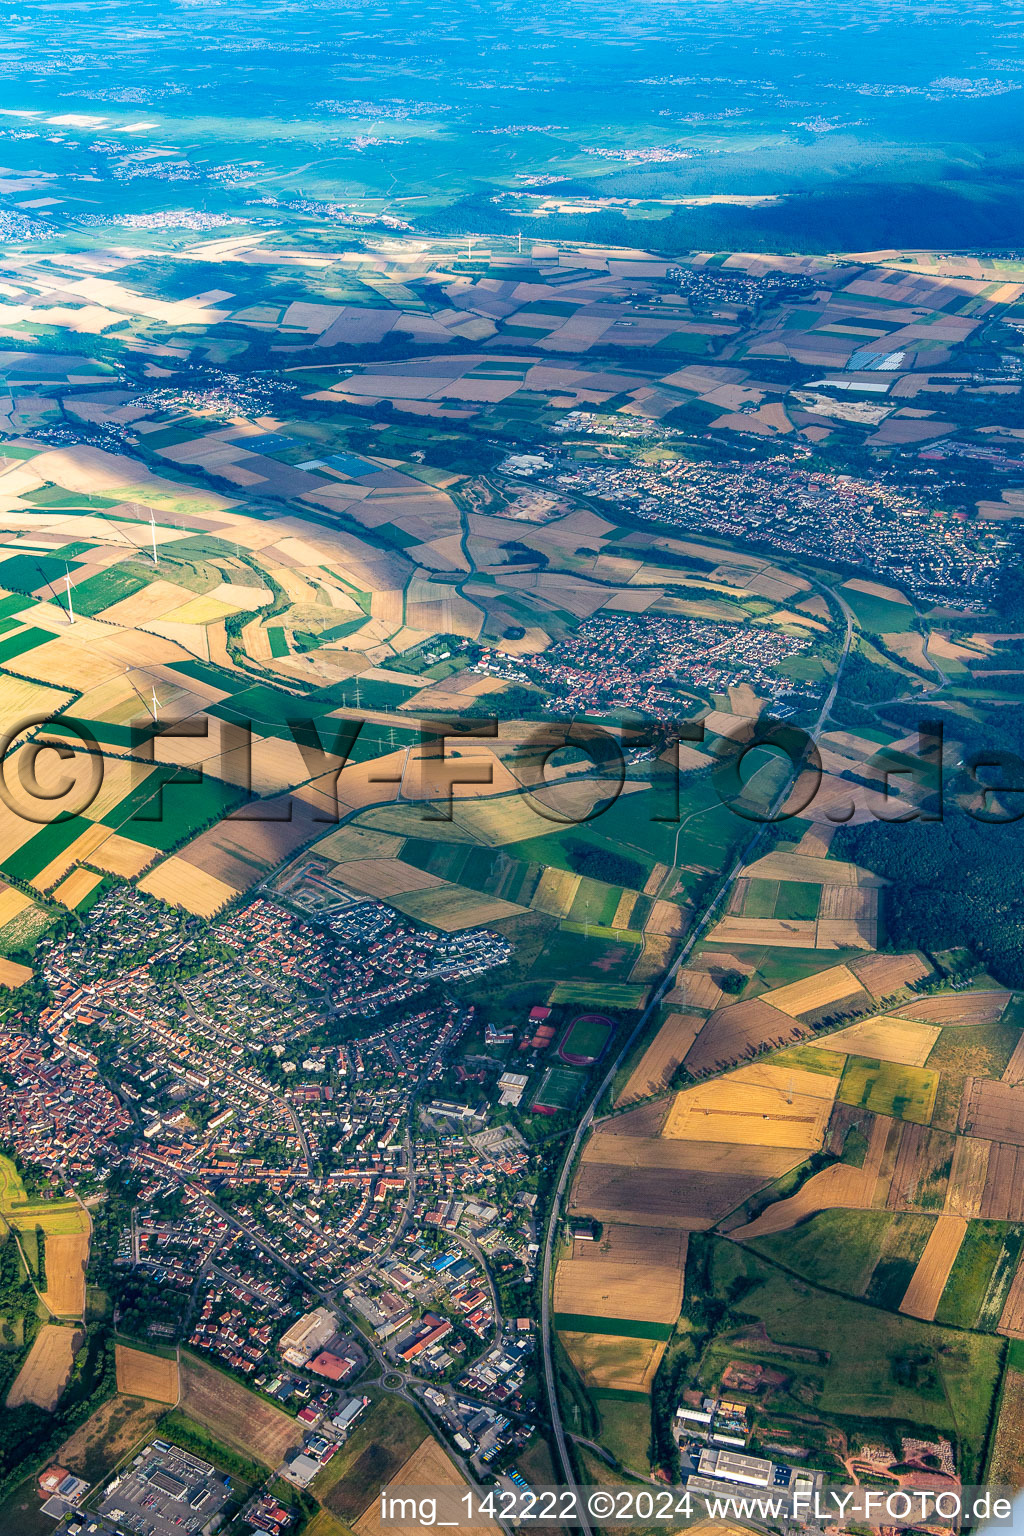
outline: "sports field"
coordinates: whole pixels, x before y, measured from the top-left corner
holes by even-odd
[[[610,1020],[598,1014],[585,1014],[576,1018],[565,1033],[559,1046],[558,1053],[562,1060],[573,1066],[588,1066],[600,1058],[606,1048],[614,1026]]]
[[[533,1098],[532,1107],[535,1112],[550,1115],[569,1108],[577,1100],[585,1079],[582,1074],[567,1068],[551,1067],[546,1072],[539,1088]]]

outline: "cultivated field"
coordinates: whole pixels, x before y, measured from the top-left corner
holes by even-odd
[[[1024,1085],[969,1077],[965,1079],[958,1121],[958,1131],[983,1138],[1024,1146]]]
[[[837,1208],[868,1209],[884,1204],[888,1181],[883,1171],[888,1154],[893,1122],[877,1116],[872,1123],[867,1152],[861,1167],[848,1164],[833,1164],[808,1178],[794,1195],[770,1204],[754,1221],[734,1229],[731,1235],[744,1241],[789,1230],[806,1218],[819,1212]]]
[[[14,1408],[26,1403],[32,1403],[48,1411],[54,1409],[70,1376],[75,1354],[85,1338],[83,1331],[49,1324],[41,1328],[7,1396],[7,1408]]]
[[[698,1074],[737,1062],[752,1048],[759,1048],[768,1043],[785,1044],[804,1037],[809,1031],[785,1013],[775,1008],[765,998],[759,997],[715,1009],[684,1059],[689,1071]]]
[[[900,1011],[907,1017],[948,1026],[959,1024],[981,1024],[995,1022],[1001,1017],[1012,994],[1005,991],[989,990],[985,991],[967,991],[925,998],[905,1005]]]
[[[1024,1486],[1024,1362],[1016,1362],[1008,1366],[1004,1381],[994,1441],[986,1478],[994,1485],[1003,1485],[1018,1489]]]
[[[79,1234],[48,1234],[45,1243],[45,1270],[47,1286],[43,1298],[50,1311],[57,1316],[82,1318],[85,1307],[86,1271],[88,1262],[90,1242],[89,1233]]]
[[[850,1055],[858,1055],[906,1065],[923,1066],[941,1031],[938,1026],[894,1018],[880,1017],[859,1022],[827,1036],[827,1050]]]
[[[932,1321],[967,1229],[967,1221],[962,1217],[950,1215],[939,1215],[900,1306],[901,1313]]]
[[[703,1015],[696,1013],[670,1012],[666,1016],[660,1028],[631,1074],[618,1100],[619,1104],[629,1103],[665,1089],[669,1084],[672,1074],[690,1050],[704,1022]]]
[[[744,1068],[676,1095],[663,1132],[666,1138],[724,1142],[814,1150],[820,1148],[838,1083],[834,1078],[797,1069],[787,1071],[764,1063]]]
[[[152,1354],[118,1343],[115,1347],[115,1364],[118,1391],[124,1395],[172,1405],[177,1402],[179,1391],[179,1372],[177,1359]]]
[[[946,1195],[955,1149],[955,1139],[947,1133],[912,1120],[898,1128],[898,1146],[893,1166],[887,1202],[890,1209],[908,1209],[939,1212],[945,1208]]]
[[[969,1217],[976,1217],[981,1215],[986,1185],[991,1143],[983,1140],[961,1136],[956,1139],[949,1182],[946,1194],[945,1208],[949,1213]]]
[[[436,1440],[428,1437],[389,1480],[385,1486],[399,1494],[401,1489],[462,1487],[467,1486],[464,1477]],[[423,1526],[404,1527],[382,1523],[379,1502],[376,1497],[352,1526],[358,1536],[422,1536]],[[475,1525],[460,1525],[460,1529],[489,1533],[488,1536],[499,1536],[499,1527],[489,1522]]]
[[[585,1383],[590,1387],[608,1390],[648,1393],[666,1347],[664,1342],[604,1334],[567,1331],[559,1333],[559,1339]]]
[[[235,889],[180,857],[172,856],[155,867],[139,884],[140,889],[173,906],[182,907],[196,915],[212,917],[237,894]]]
[[[800,980],[770,991],[764,998],[772,1007],[794,1018],[834,1005],[847,1004],[863,992],[861,983],[846,965],[837,965]]]
[[[607,1226],[599,1242],[576,1242],[573,1257],[561,1260],[555,1276],[554,1303],[555,1312],[675,1324],[682,1304],[687,1237],[684,1231],[669,1229]]]
[[[890,997],[907,987],[912,982],[921,980],[931,974],[931,966],[919,953],[912,951],[901,955],[873,954],[852,961],[850,967],[869,992],[878,1000]]]
[[[1018,1265],[1004,1303],[996,1331],[1012,1338],[1024,1338],[1024,1259]]]
[[[183,1353],[181,1357],[181,1409],[190,1417],[211,1431],[218,1440],[273,1469],[277,1468],[287,1452],[300,1444],[301,1437],[294,1420],[229,1377],[191,1355]]]

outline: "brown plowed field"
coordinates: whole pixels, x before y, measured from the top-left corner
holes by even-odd
[[[685,1059],[687,1068],[696,1074],[738,1061],[743,1058],[750,1046],[759,1047],[767,1042],[792,1043],[810,1032],[791,1017],[775,1008],[760,997],[716,1009],[700,1032]]]
[[[994,1143],[991,1147],[980,1214],[983,1218],[1016,1221],[1024,1220],[1024,1147],[1012,1144]]]
[[[672,1074],[691,1048],[704,1022],[704,1016],[698,1013],[672,1012],[666,1016],[658,1032],[644,1053],[630,1077],[618,1101],[621,1105],[667,1089]]]
[[[874,954],[851,962],[850,968],[874,997],[879,999],[893,995],[911,982],[925,978],[931,973],[931,967],[919,953],[913,951],[902,955],[890,955]]]
[[[1024,1085],[978,1078],[966,1078],[957,1126],[961,1132],[992,1140],[1024,1145]]]
[[[902,1010],[906,1016],[944,1025],[995,1023],[1001,1016],[1012,994],[1005,991],[989,991],[963,992],[926,998],[918,1002],[908,1003]]]
[[[207,1428],[226,1445],[256,1459],[269,1468],[276,1469],[288,1451],[302,1444],[301,1426],[288,1416],[224,1374],[187,1353],[181,1355],[181,1406],[188,1415]]]
[[[572,1201],[573,1211],[600,1219],[645,1227],[651,1223],[683,1230],[706,1230],[771,1180],[759,1175],[697,1173],[670,1168],[645,1168],[641,1173],[634,1167],[591,1162],[584,1165],[576,1181]]]
[[[997,1328],[998,1333],[1015,1338],[1024,1338],[1024,1260],[1020,1260],[1007,1295]]]
[[[899,1144],[887,1202],[889,1208],[895,1210],[939,1211],[944,1207],[949,1176],[941,1170],[951,1163],[956,1143],[953,1135],[915,1123],[905,1123],[901,1126]]]

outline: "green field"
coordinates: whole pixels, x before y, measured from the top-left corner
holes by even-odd
[[[880,1256],[891,1216],[883,1211],[830,1210],[822,1212],[801,1223],[793,1230],[757,1239],[752,1247],[818,1284],[856,1296],[863,1295]]]
[[[595,1061],[603,1054],[612,1030],[611,1022],[599,1016],[584,1015],[574,1020],[563,1038],[559,1050],[563,1057],[576,1057],[588,1062]]]
[[[370,1395],[376,1399],[362,1422],[357,1425],[340,1451],[314,1480],[312,1492],[335,1515],[350,1523],[360,1515],[429,1434],[427,1425],[411,1405],[393,1396],[385,1397],[371,1390]]]
[[[671,1337],[674,1324],[600,1317],[590,1315],[554,1312],[554,1327],[564,1331],[602,1334],[621,1337],[666,1341]]]
[[[864,629],[872,633],[880,634],[906,632],[914,628],[915,610],[911,605],[896,602],[852,589],[844,585],[841,590],[842,596]]]
[[[965,1481],[977,1474],[997,1379],[1003,1341],[977,1334],[969,1334],[900,1316],[802,1284],[769,1266],[751,1252],[717,1239],[713,1249],[712,1282],[715,1295],[726,1299],[743,1286],[729,1316],[762,1323],[773,1342],[826,1352],[815,1366],[786,1361],[783,1368],[795,1378],[805,1376],[819,1412],[865,1423],[882,1419],[903,1420],[959,1437],[962,1453],[960,1469]],[[727,1337],[714,1341],[702,1365],[703,1384],[709,1388],[738,1346]]]
[[[29,626],[0,641],[0,664],[8,662],[25,653],[52,640],[54,635],[45,629]]]
[[[146,578],[134,572],[114,567],[87,578],[72,588],[72,607],[75,614],[81,616],[93,616],[150,585]],[[67,608],[67,597],[65,592],[59,592],[58,601],[62,607]]]
[[[649,989],[646,985],[623,983],[604,983],[596,981],[557,982],[550,994],[551,1004],[601,1005],[618,1009],[638,1009],[644,1006]]]
[[[954,1262],[936,1312],[936,1321],[960,1328],[973,1328],[979,1325],[979,1314],[985,1309],[987,1326],[992,1327],[991,1313],[996,1308],[984,1306],[991,1287],[997,1291],[993,1301],[998,1300],[998,1292],[1008,1286],[1013,1270],[1012,1260],[1020,1251],[1024,1229],[993,1221],[977,1220],[970,1223]],[[997,1311],[993,1322],[999,1322]]]
[[[647,1475],[650,1467],[649,1456],[651,1433],[649,1400],[640,1394],[631,1394],[629,1400],[621,1401],[608,1392],[595,1392],[590,1393],[594,1399],[601,1419],[600,1443],[628,1469]]]
[[[13,1162],[7,1157],[0,1154],[0,1212],[6,1212],[14,1203],[27,1203],[27,1195],[21,1178]]]
[[[584,1074],[567,1068],[551,1067],[546,1072],[539,1088],[533,1095],[531,1101],[534,1108],[544,1110],[561,1110],[569,1108],[578,1098],[585,1080]]]
[[[15,878],[29,882],[93,824],[84,817],[72,815],[63,820],[55,821],[43,827],[18,849],[7,855],[2,861],[3,870]]]
[[[869,1109],[878,1114],[889,1115],[919,1124],[930,1124],[938,1083],[938,1074],[930,1069],[907,1066],[861,1057],[849,1057],[836,1097],[842,1102]]]

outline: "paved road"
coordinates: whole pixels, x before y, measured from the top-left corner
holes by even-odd
[[[722,904],[740,870],[748,864],[765,830],[760,825],[720,882],[636,1024],[620,1048],[584,1112],[563,1160],[550,1208],[544,1244],[541,1307],[541,1337],[546,1394],[558,1459],[566,1486],[575,1487],[575,1477],[559,1403],[552,1351],[552,1266],[555,1241],[565,1191],[581,1147],[595,1117],[596,1109],[626,1058],[651,1021],[679,971]],[[808,735],[816,742],[823,730],[833,707],[853,639],[855,616],[846,601],[830,587],[814,583],[833,597],[844,616],[846,626],[844,640],[832,686]],[[792,786],[789,778],[772,801],[772,815],[779,808]],[[580,1526],[585,1536],[594,1536],[586,1512],[580,1507]]]

